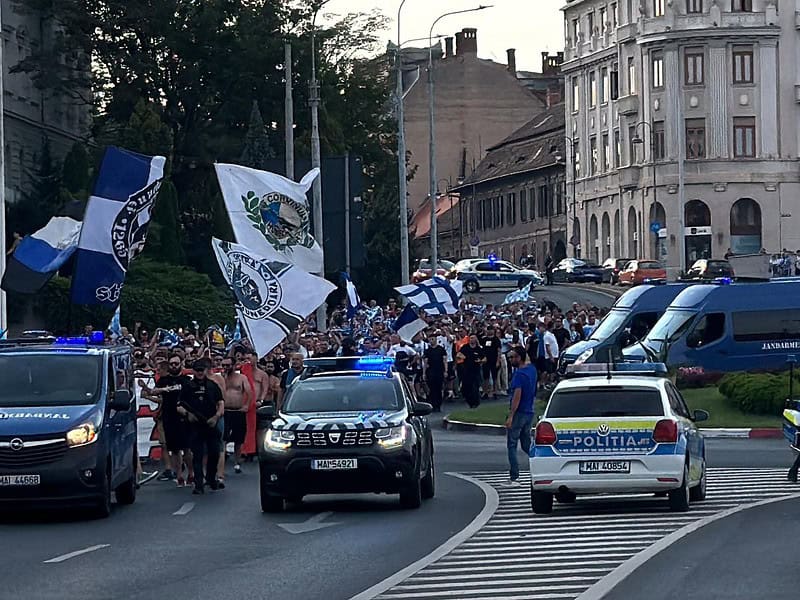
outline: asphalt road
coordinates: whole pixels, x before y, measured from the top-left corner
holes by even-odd
[[[541,304],[548,299],[565,311],[570,308],[573,302],[601,307],[609,307],[613,304],[619,292],[608,291],[605,287],[592,284],[576,284],[572,285],[556,284],[557,285],[537,287],[533,290],[532,296]],[[509,292],[493,292],[491,293],[479,293],[467,296],[479,302],[497,304],[501,304]]]
[[[710,524],[689,535],[643,565],[604,598],[608,600],[626,600],[643,597],[645,589],[648,600],[672,600],[676,598],[701,598],[705,600],[751,600],[755,598],[773,599],[798,597],[797,564],[797,541],[800,537],[800,498],[748,509]]]

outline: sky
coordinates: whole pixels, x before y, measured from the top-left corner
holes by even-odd
[[[437,24],[434,34],[451,35],[465,27],[478,28],[478,55],[506,64],[506,48],[516,48],[517,66],[519,70],[539,71],[541,66],[541,52],[548,51],[552,53],[563,50],[564,43],[562,14],[559,9],[566,3],[561,0],[406,0],[401,17],[401,36],[403,41],[423,37],[427,38],[431,25],[436,18],[446,12],[472,8],[482,4],[492,4],[493,8],[471,13],[446,17]],[[329,13],[344,14],[350,12],[369,11],[377,7],[392,19],[389,28],[385,34],[386,40],[392,39],[396,42],[397,31],[396,18],[400,0],[330,0],[325,6],[322,14]]]

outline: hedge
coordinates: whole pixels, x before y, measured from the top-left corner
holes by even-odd
[[[785,401],[789,396],[789,376],[787,372],[778,374],[737,372],[725,375],[719,382],[719,391],[727,399],[730,404],[745,413],[754,414],[778,414],[782,411]],[[800,377],[794,376],[794,390],[800,391]]]

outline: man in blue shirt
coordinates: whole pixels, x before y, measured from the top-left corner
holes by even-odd
[[[510,385],[511,399],[510,412],[505,424],[507,431],[507,443],[511,485],[518,485],[519,468],[516,445],[520,444],[524,452],[528,455],[531,444],[531,428],[534,415],[534,408],[537,386],[537,369],[527,361],[527,351],[518,345],[510,349],[509,356],[515,371]]]

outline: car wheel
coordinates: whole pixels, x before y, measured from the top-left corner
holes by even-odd
[[[412,477],[412,481],[407,484],[400,490],[399,498],[401,507],[408,509],[416,509],[420,507],[422,503],[422,483],[420,478],[419,467],[414,470]]]
[[[669,507],[674,512],[685,512],[689,510],[690,497],[689,480],[689,472],[688,463],[684,467],[683,480],[679,488],[669,491],[668,495]]]
[[[473,280],[467,280],[464,285],[464,289],[469,293],[474,293],[478,292],[479,288],[477,281]]]
[[[553,506],[553,501],[554,497],[552,493],[535,491],[531,487],[531,504],[533,512],[537,514],[548,514],[552,512]]]
[[[422,499],[432,499],[435,494],[435,463],[431,454],[428,470],[421,483],[421,495]]]
[[[132,471],[130,479],[125,482],[115,489],[115,496],[118,504],[123,505],[130,505],[134,503],[136,499],[137,487],[136,485],[137,481],[137,471],[138,455],[136,451],[133,452],[133,460]]]
[[[707,470],[704,463],[703,470],[699,484],[694,487],[690,489],[690,501],[695,502],[704,501],[706,497],[707,487]]]
[[[93,512],[96,518],[106,518],[110,516],[111,512],[111,464],[109,459],[103,474],[103,484],[101,490],[101,495]]]

